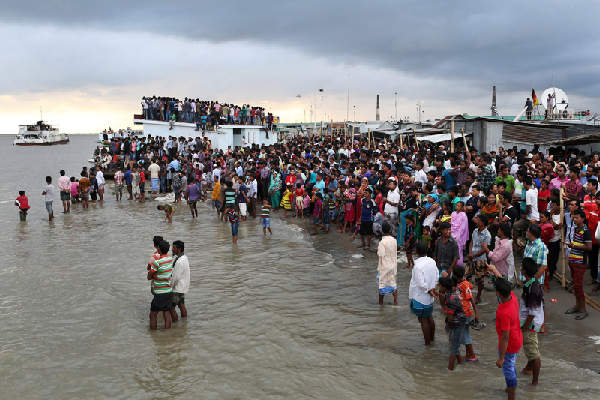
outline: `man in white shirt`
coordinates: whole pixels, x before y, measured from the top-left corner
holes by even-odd
[[[159,184],[159,180],[160,166],[157,164],[155,159],[152,159],[151,164],[148,168],[149,172],[150,172],[151,184],[152,193],[154,194],[158,194]]]
[[[58,184],[60,192],[60,195],[63,206],[63,213],[70,213],[70,201],[71,185],[70,178],[65,175],[65,171],[61,169],[60,174],[61,175],[58,179]]]
[[[400,194],[397,188],[397,182],[391,179],[388,183],[388,189],[387,197],[382,198],[382,202],[385,204],[384,211],[384,220],[391,224],[393,228],[392,231],[392,236],[396,236],[398,229],[398,205],[400,201]]]
[[[97,172],[96,176],[98,187],[98,193],[100,197],[98,201],[101,203],[103,202],[103,196],[105,189],[105,180],[103,175],[102,168],[99,168]]]
[[[423,161],[417,161],[415,165],[415,169],[416,169],[414,177],[415,184],[417,182],[421,182],[423,186],[427,184],[428,183],[427,176],[427,175],[424,170],[424,165]]]
[[[435,290],[439,279],[439,271],[434,260],[427,256],[428,244],[420,239],[416,246],[417,253],[419,257],[415,262],[409,287],[410,311],[417,316],[422,328],[426,347],[434,340],[435,332],[435,323],[432,314],[434,301],[440,294]]]
[[[538,192],[533,183],[531,176],[525,176],[523,180],[523,187],[527,190],[526,195],[526,209],[525,214],[521,215],[521,219],[516,222],[513,226],[513,242],[514,246],[518,246],[517,240],[522,231],[526,231],[530,224],[537,224],[539,220],[538,203]]]
[[[184,253],[184,242],[178,240],[172,243],[173,263],[173,270],[170,281],[173,293],[172,294],[172,301],[171,316],[172,322],[176,322],[179,318],[175,307],[179,307],[181,314],[181,318],[187,318],[187,311],[184,303],[185,301],[185,294],[189,291],[190,278],[189,261],[187,257]]]
[[[254,218],[256,218],[256,213],[257,191],[257,183],[254,175],[252,173],[248,175],[248,199],[249,197],[248,210],[249,214]]]

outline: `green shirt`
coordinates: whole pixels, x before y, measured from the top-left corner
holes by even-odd
[[[495,183],[497,185],[501,182],[505,182],[506,184],[506,190],[510,192],[512,191],[512,190],[515,186],[515,180],[513,176],[509,174],[505,179],[501,175],[496,178]]]
[[[151,265],[151,270],[157,272],[152,281],[152,285],[155,294],[163,294],[172,292],[170,281],[173,269],[173,261],[171,257],[167,255],[163,255],[158,259],[153,261]]]

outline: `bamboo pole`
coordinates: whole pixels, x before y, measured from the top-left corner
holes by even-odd
[[[561,241],[562,247],[561,251],[562,257],[562,264],[561,268],[562,270],[562,275],[561,284],[563,289],[565,289],[566,285],[565,277],[566,269],[565,234],[564,227],[561,231]],[[566,188],[562,187],[560,189],[560,219],[561,223],[564,223],[564,200],[563,196]]]
[[[368,148],[370,148],[371,144],[371,132],[369,127],[368,129],[367,136],[368,144]]]
[[[400,136],[400,148],[402,151],[403,147],[403,133],[401,133]]]
[[[348,129],[347,128],[347,122],[348,121],[344,120],[344,132],[345,142],[347,142]]]
[[[460,132],[461,132],[462,137],[464,146],[465,148],[465,152],[468,152],[469,150],[467,145],[466,136],[465,138],[464,128],[461,128]]]
[[[451,153],[454,153],[454,121],[452,118],[451,123],[451,142],[450,149]]]
[[[412,128],[413,135],[415,140],[415,143],[418,151],[419,148],[419,145],[418,140],[416,135],[415,130],[416,129]]]
[[[385,141],[385,149],[388,150],[388,141],[386,136]]]

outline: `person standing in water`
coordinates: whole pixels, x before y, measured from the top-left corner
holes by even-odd
[[[397,246],[396,241],[391,235],[391,226],[387,221],[382,224],[383,237],[378,246],[377,252],[379,259],[377,278],[379,290],[379,304],[382,305],[385,294],[393,294],[394,305],[398,305],[397,298],[397,286],[396,282],[397,272]]]
[[[60,192],[60,197],[62,202],[63,208],[63,213],[70,213],[70,193],[71,185],[69,177],[65,175],[65,170],[60,170],[60,176],[58,180],[58,184]]]
[[[154,297],[151,303],[150,322],[150,330],[157,330],[157,316],[159,312],[163,312],[163,316],[165,325],[165,329],[171,329],[172,289],[170,282],[173,269],[173,260],[168,254],[170,244],[164,240],[159,243],[158,249],[161,255],[158,259],[152,262],[146,278],[152,281],[152,287],[154,291]]]
[[[54,217],[53,212],[52,203],[53,205],[54,195],[54,187],[52,184],[52,177],[50,176],[46,176],[46,181],[47,185],[45,189],[41,194],[45,196],[45,205],[49,215],[49,221],[52,221]]]
[[[173,272],[171,278],[171,286],[173,291],[171,315],[172,322],[176,322],[179,318],[175,307],[179,307],[181,314],[181,318],[187,318],[187,310],[185,306],[185,295],[188,291],[190,282],[190,276],[189,261],[187,257],[184,253],[184,242],[178,240],[172,243],[173,265]]]
[[[27,213],[30,207],[28,203],[28,199],[26,195],[25,196],[25,191],[19,191],[19,195],[16,199],[15,202],[15,206],[19,207],[19,211],[20,221],[26,221]]]

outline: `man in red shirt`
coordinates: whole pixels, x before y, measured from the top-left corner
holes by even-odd
[[[515,395],[517,384],[516,359],[517,355],[523,344],[523,337],[520,324],[519,313],[519,303],[517,298],[511,290],[511,285],[507,280],[503,279],[494,266],[488,266],[488,269],[496,275],[496,294],[501,301],[496,312],[496,330],[499,340],[499,357],[496,363],[497,367],[502,369],[507,386],[506,391],[509,400],[515,399]]]

